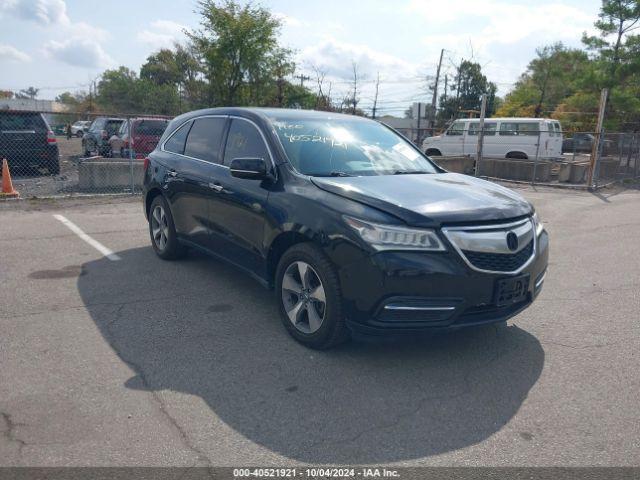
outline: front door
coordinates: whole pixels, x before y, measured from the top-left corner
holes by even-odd
[[[265,211],[271,183],[267,181],[235,178],[230,175],[229,168],[224,168],[218,178],[221,187],[215,200],[210,205],[209,215],[212,234],[217,242],[223,241],[225,256],[234,263],[259,275],[264,275],[265,259],[264,245]],[[257,126],[250,121],[239,117],[233,117],[228,130],[223,164],[228,167],[234,158],[263,158],[270,167],[272,162],[269,150]]]

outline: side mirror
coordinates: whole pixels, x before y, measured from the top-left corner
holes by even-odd
[[[259,180],[263,180],[270,177],[267,168],[267,164],[263,158],[236,158],[231,161],[230,168],[231,176],[238,178]]]

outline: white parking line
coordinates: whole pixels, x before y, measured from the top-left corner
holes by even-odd
[[[91,237],[76,225],[72,222],[62,215],[56,214],[52,216],[62,223],[80,238],[93,247],[101,253],[108,259],[114,261],[118,261],[122,259],[111,250],[103,245],[99,242]]]

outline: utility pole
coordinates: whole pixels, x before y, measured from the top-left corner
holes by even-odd
[[[445,74],[445,78],[444,93],[444,99],[445,103],[447,99],[448,90],[447,92],[448,86],[448,74]]]
[[[601,92],[598,117],[595,135],[595,140],[593,143],[590,162],[590,166],[588,174],[588,180],[587,184],[589,189],[594,188],[594,177],[597,179],[595,175],[599,163],[601,139],[603,132],[603,124],[608,96],[608,89],[604,88]]]
[[[475,175],[478,176],[480,175],[480,168],[483,150],[484,128],[485,113],[486,111],[487,96],[485,92],[482,96],[480,115],[479,123],[478,128],[478,136],[477,149],[476,164]]]
[[[372,118],[374,119],[376,118],[377,100],[378,100],[379,86],[380,76],[378,71],[375,89],[375,93],[373,106],[372,113]]]
[[[304,82],[311,79],[310,78],[310,77],[303,74],[301,74],[294,77],[300,80],[300,86],[303,87],[304,87]]]
[[[431,106],[431,116],[430,127],[433,128],[435,124],[436,114],[437,93],[438,89],[439,77],[441,69],[442,62],[445,49],[441,49],[436,75],[434,86],[432,99]]]
[[[420,130],[421,110],[421,104],[422,103],[418,102],[417,107],[417,126],[416,145],[420,148],[421,148],[420,141]]]

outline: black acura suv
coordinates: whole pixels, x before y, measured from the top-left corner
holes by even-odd
[[[267,287],[274,288],[285,327],[295,339],[312,348],[327,348],[347,339],[352,331],[365,334],[415,333],[419,331],[458,328],[507,320],[529,306],[542,288],[548,261],[548,235],[530,203],[509,189],[473,177],[445,172],[397,132],[373,120],[333,113],[282,109],[222,108],[190,112],[173,119],[156,148],[145,161],[144,204],[153,249],[163,259],[176,259],[193,247],[237,265]]]

